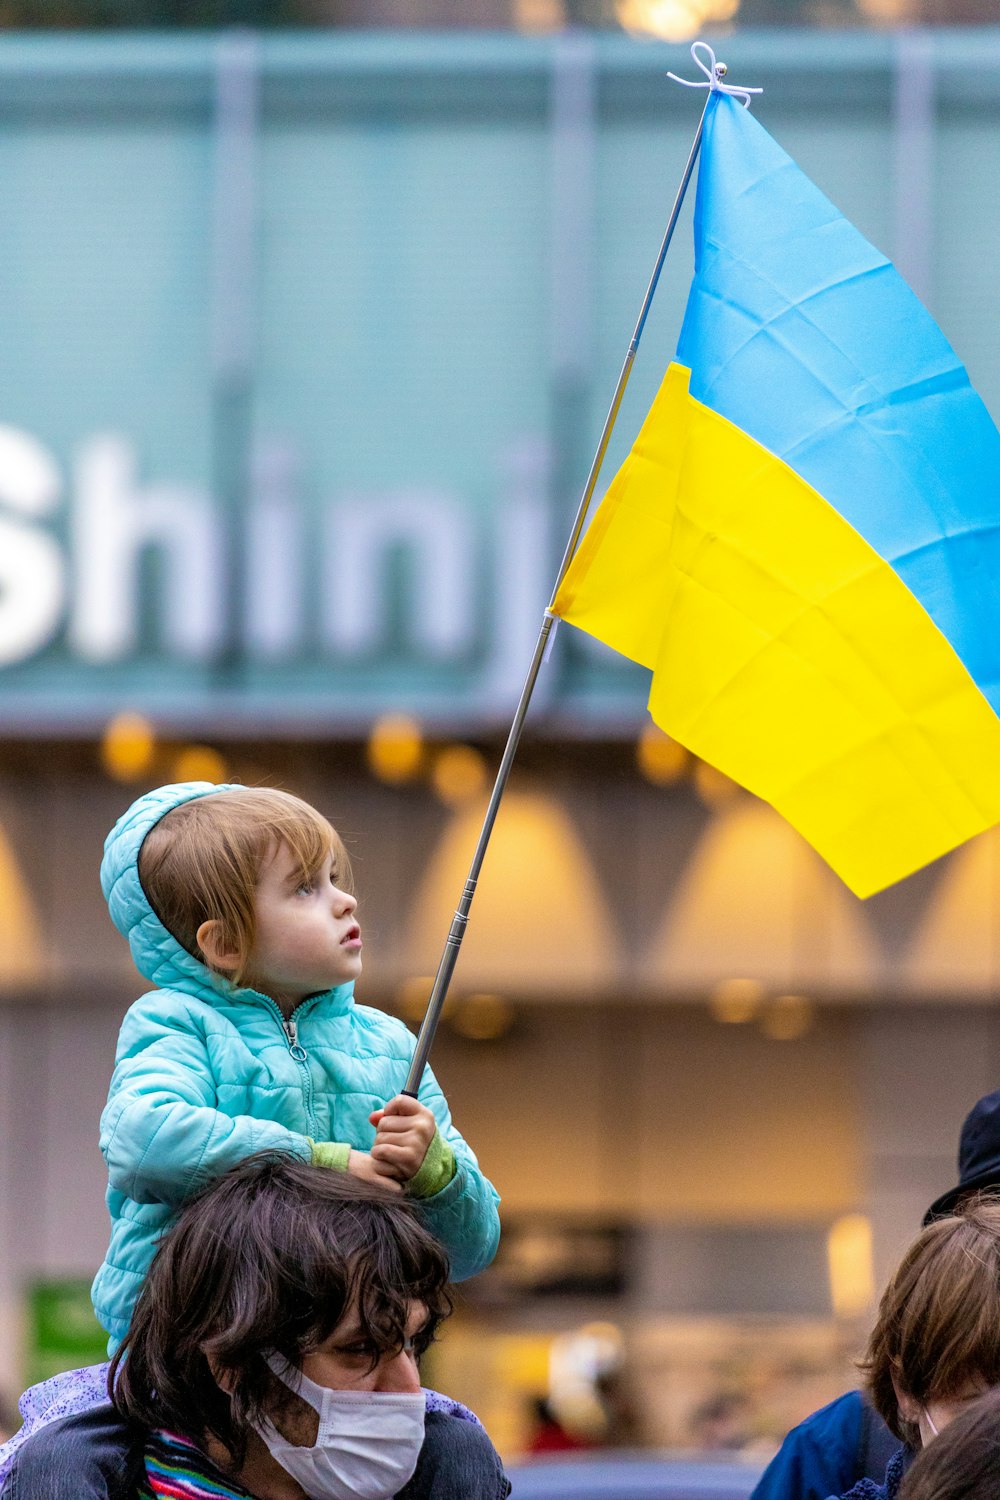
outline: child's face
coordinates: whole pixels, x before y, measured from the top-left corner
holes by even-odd
[[[274,998],[278,1003],[296,1003],[303,998],[357,978],[361,971],[362,934],[354,915],[357,903],[354,896],[336,887],[332,856],[328,855],[315,875],[303,882],[292,852],[280,844],[272,858],[262,867],[255,900],[257,933],[244,982]]]

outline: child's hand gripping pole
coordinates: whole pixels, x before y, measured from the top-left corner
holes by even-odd
[[[428,1108],[407,1094],[399,1094],[382,1109],[374,1111],[368,1119],[376,1128],[376,1138],[371,1150],[370,1157],[374,1171],[382,1179],[406,1185],[416,1178],[422,1167],[437,1130],[436,1118]]]
[[[403,1189],[402,1183],[395,1178],[388,1176],[380,1170],[370,1153],[351,1149],[349,1153],[347,1171],[365,1181],[371,1182],[395,1192],[401,1193]]]

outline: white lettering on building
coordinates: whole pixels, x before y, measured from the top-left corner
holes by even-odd
[[[323,636],[338,656],[373,655],[384,643],[389,558],[397,548],[404,548],[412,565],[409,636],[418,649],[432,660],[453,657],[469,650],[473,624],[473,600],[477,562],[469,518],[458,499],[439,492],[412,489],[383,495],[348,496],[330,507],[327,518],[323,599]]]
[[[321,521],[307,514],[298,490],[296,455],[278,444],[261,452],[255,461],[238,553],[244,571],[242,643],[252,660],[277,663],[317,651],[342,662],[370,659],[391,649],[387,622],[396,618],[409,651],[431,662],[465,661],[486,649],[486,697],[515,697],[551,584],[545,445],[526,443],[508,455],[502,493],[484,525],[458,496],[439,489],[417,488],[336,496],[325,508]],[[209,663],[224,643],[229,576],[224,519],[206,493],[171,483],[139,481],[134,447],[122,434],[97,434],[80,445],[68,501],[68,552],[50,528],[63,499],[63,481],[53,456],[29,433],[0,425],[0,667],[26,660],[55,641],[65,625],[67,643],[76,656],[93,665],[126,662],[140,647],[143,622],[151,621],[159,649],[174,659]],[[404,598],[392,601],[393,557],[403,556]],[[155,578],[154,598],[143,599],[144,579]]]
[[[42,445],[30,434],[9,426],[0,426],[0,631],[0,667],[25,660],[49,643],[61,624],[66,601],[65,568],[61,549],[52,535],[31,523],[53,515],[61,497],[62,482],[56,462]]]
[[[246,574],[244,636],[248,655],[263,662],[278,662],[301,654],[308,644],[305,525],[298,493],[298,465],[296,453],[286,445],[271,442],[256,452],[252,468],[245,555]]]
[[[88,441],[78,454],[71,518],[71,540],[73,556],[73,607],[69,635],[71,647],[84,659],[97,663],[119,661],[138,647],[140,560],[145,549],[155,547],[161,553],[163,598],[159,612],[163,642],[171,654],[194,660],[207,660],[220,642],[223,604],[218,520],[206,495],[174,485],[136,486],[132,446],[116,435],[98,435]]]

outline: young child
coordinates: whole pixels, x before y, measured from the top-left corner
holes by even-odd
[[[453,1124],[442,1092],[428,1069],[417,1100],[401,1095],[415,1041],[404,1024],[375,1009],[354,1005],[353,986],[361,970],[361,935],[345,852],[334,829],[313,807],[283,791],[196,782],[162,787],[136,800],[107,838],[100,879],[109,907],[141,973],[157,986],[131,1006],[122,1026],[100,1141],[109,1171],[110,1248],[93,1286],[93,1303],[114,1351],[124,1334],[158,1241],[193,1192],[250,1154],[272,1147],[317,1164],[393,1185],[419,1202],[426,1225],[447,1248],[454,1280],[469,1277],[492,1261],[499,1240],[498,1196]],[[0,1483],[27,1435],[64,1416],[73,1426],[73,1464],[66,1469],[61,1436],[10,1482],[20,1500],[68,1500],[130,1494],[122,1484],[136,1440],[106,1403],[106,1365],[57,1377],[22,1400],[33,1420],[0,1453]],[[428,1407],[465,1420],[472,1415],[436,1393],[427,1393]]]
[[[131,1006],[121,1029],[109,1099],[101,1121],[101,1145],[109,1170],[110,1247],[93,1286],[94,1306],[114,1348],[123,1336],[157,1241],[191,1192],[254,1151],[272,1147],[363,1177],[392,1181],[421,1202],[426,1224],[447,1247],[455,1280],[473,1275],[492,1261],[499,1240],[498,1197],[453,1123],[441,1090],[428,1069],[418,1101],[401,1094],[415,1040],[404,1025],[380,1011],[354,1004],[353,987],[362,967],[362,944],[343,846],[329,823],[309,805],[284,791],[190,782],[161,788],[136,800],[108,836],[100,878],[113,920],[129,941],[138,970],[158,986]]]

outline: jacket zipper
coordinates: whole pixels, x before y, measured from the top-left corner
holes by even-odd
[[[290,1055],[300,1068],[303,1097],[311,1134],[313,1139],[317,1139],[319,1127],[314,1108],[314,1094],[312,1081],[308,1066],[308,1054],[298,1039],[298,1024],[294,1016],[285,1018],[274,1002],[270,1002],[279,1019],[286,1041]]]

